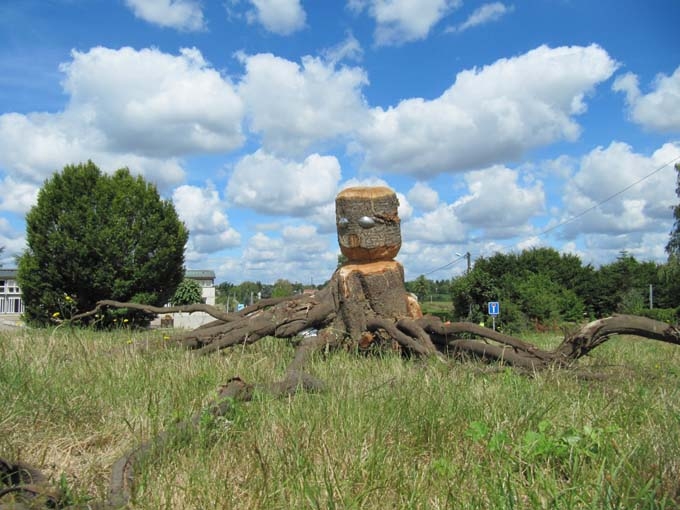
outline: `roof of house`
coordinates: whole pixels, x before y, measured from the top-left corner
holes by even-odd
[[[15,279],[17,276],[17,269],[6,269],[0,268],[0,279]]]
[[[216,276],[214,271],[210,270],[185,270],[185,278],[198,279],[207,279],[214,280]]]

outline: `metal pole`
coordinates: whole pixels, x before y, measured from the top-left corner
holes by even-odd
[[[651,283],[649,286],[649,306],[650,310],[653,309],[653,286]]]

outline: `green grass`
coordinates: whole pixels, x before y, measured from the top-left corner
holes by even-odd
[[[395,354],[375,358],[342,351],[315,358],[308,370],[328,383],[327,392],[277,399],[259,393],[253,402],[238,404],[230,417],[203,420],[196,434],[176,439],[172,447],[156,452],[144,467],[131,509],[234,508],[244,509],[543,508],[680,508],[680,348],[628,338],[609,341],[580,363],[580,371],[550,371],[530,377],[476,363],[463,364],[399,359]],[[54,484],[69,487],[74,501],[105,498],[111,464],[131,447],[201,410],[214,395],[217,386],[236,374],[249,382],[270,382],[281,378],[294,350],[288,342],[272,339],[203,358],[164,345],[161,332],[96,333],[79,330],[60,329],[0,334],[0,457],[31,463],[49,475]],[[526,339],[545,346],[557,344],[557,337],[535,336]]]

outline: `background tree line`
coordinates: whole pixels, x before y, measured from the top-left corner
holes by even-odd
[[[452,308],[452,319],[459,320],[483,321],[487,319],[487,302],[498,300],[501,304],[500,323],[511,330],[520,330],[532,327],[555,326],[565,322],[573,322],[620,313],[644,315],[667,321],[677,321],[680,302],[680,281],[668,277],[668,265],[639,261],[626,252],[621,252],[616,261],[596,269],[590,265],[583,265],[579,257],[571,254],[562,254],[551,248],[534,248],[520,253],[498,254],[477,259],[470,273],[454,279],[451,286]],[[652,309],[650,309],[650,284],[652,291]]]
[[[284,297],[302,293],[306,289],[312,289],[321,288],[311,285],[307,285],[297,282],[291,282],[286,279],[279,279],[273,284],[264,284],[259,281],[245,281],[239,284],[235,284],[228,282],[222,282],[216,286],[216,303],[225,307],[229,304],[229,309],[233,310],[235,304],[242,304],[247,305],[260,299]]]

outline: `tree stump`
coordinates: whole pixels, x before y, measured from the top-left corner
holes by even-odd
[[[398,214],[399,201],[394,192],[387,187],[355,187],[346,189],[336,197],[336,219],[339,245],[348,262],[335,272],[332,280],[336,285],[339,315],[348,336],[362,347],[366,347],[373,342],[375,335],[367,333],[367,324],[376,317],[392,320],[423,317],[416,299],[407,292],[404,285],[404,270],[402,265],[393,259],[398,253],[401,246],[400,220]]]
[[[398,209],[399,203],[395,193],[391,189],[384,187],[351,187],[340,192],[336,198],[336,222],[340,249],[350,262],[358,263],[363,262],[372,262],[380,260],[392,260],[397,254],[401,246],[400,220],[398,216]]]

